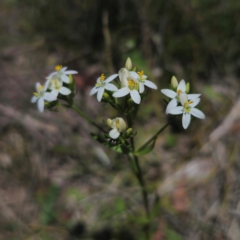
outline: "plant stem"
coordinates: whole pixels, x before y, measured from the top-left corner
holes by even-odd
[[[106,131],[100,126],[93,121],[79,109],[74,105],[72,105],[71,108],[73,109],[80,115],[84,118],[91,124],[93,125],[101,131],[105,133],[107,133],[107,131]]]
[[[142,145],[139,149],[143,149],[145,147],[154,140],[158,137],[158,136],[170,123],[169,122],[161,128],[155,133],[157,134],[152,135],[154,136],[150,138],[146,143]]]
[[[144,229],[146,236],[146,240],[148,240],[150,236],[149,235],[149,228],[150,212],[148,198],[148,194],[146,188],[145,182],[143,176],[142,171],[140,166],[138,157],[134,155],[133,158],[134,163],[131,165],[135,165],[133,167],[133,171],[136,177],[141,188],[143,202],[145,210],[146,218],[147,218],[147,222],[145,226],[144,225],[145,229]],[[131,141],[131,143],[133,151],[134,151],[134,140],[132,136]],[[132,161],[132,159],[129,155],[130,161]]]

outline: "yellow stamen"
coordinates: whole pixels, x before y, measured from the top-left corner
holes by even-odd
[[[45,87],[41,85],[39,86],[38,87],[38,91],[40,91]]]
[[[117,129],[120,129],[120,121],[118,120],[117,119],[116,124]]]
[[[38,96],[39,94],[37,92],[33,92],[33,95]]]
[[[56,71],[58,71],[62,69],[62,65],[57,65],[55,68]]]
[[[135,81],[131,79],[129,80],[128,81],[128,85],[130,89],[133,89],[135,86]]]
[[[101,82],[105,80],[105,78],[106,78],[104,74],[101,74],[100,79]]]
[[[144,71],[140,71],[142,72],[138,72],[139,77],[142,78],[143,74],[144,76]]]
[[[194,102],[192,101],[186,101],[183,106],[184,108],[188,108],[188,105]]]
[[[182,92],[180,88],[178,91],[177,89],[177,93],[178,95]]]

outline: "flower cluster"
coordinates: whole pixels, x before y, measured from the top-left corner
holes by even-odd
[[[69,88],[69,84],[71,83],[70,78],[69,76],[73,74],[77,74],[77,71],[71,70],[67,70],[67,67],[63,67],[59,65],[55,67],[55,71],[53,72],[48,76],[45,78],[47,79],[44,85],[42,85],[38,82],[37,84],[36,82],[36,92],[32,93],[35,95],[31,98],[31,102],[33,103],[37,102],[38,111],[43,112],[44,110],[45,105],[50,102],[56,101],[59,95],[59,94],[65,96],[69,95],[72,91]]]
[[[204,113],[195,107],[200,101],[200,98],[201,94],[189,94],[188,95],[190,86],[188,82],[187,85],[184,80],[181,80],[179,84],[177,80],[174,75],[171,80],[171,88],[173,89],[162,89],[161,92],[165,95],[171,99],[168,104],[166,110],[166,114],[171,114],[175,115],[182,114],[182,124],[184,129],[187,129],[190,123],[191,119],[191,115],[201,119],[204,119],[205,117]],[[182,106],[177,106],[180,104]]]
[[[139,72],[133,71],[131,71],[132,65],[130,58],[128,58],[125,68],[121,68],[118,73],[119,74],[114,74],[112,75],[106,79],[105,78],[104,74],[103,74],[98,78],[96,83],[95,85],[90,92],[90,95],[95,95],[93,94],[97,93],[97,99],[100,103],[104,94],[105,90],[112,92],[112,97],[117,98],[127,96],[129,93],[131,98],[136,104],[140,104],[141,100],[141,95],[144,91],[146,86],[153,89],[157,89],[157,87],[153,82],[149,81],[143,71]],[[111,83],[109,83],[117,78],[118,77],[119,78],[119,82],[115,85]],[[117,88],[118,84],[120,84],[120,88]]]

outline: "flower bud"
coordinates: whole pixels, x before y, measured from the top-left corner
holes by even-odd
[[[128,83],[129,71],[125,68],[121,68],[118,73],[119,74],[119,78],[121,83],[121,87],[128,87]]]
[[[112,126],[112,122],[114,122],[112,120],[108,118],[106,122],[107,123],[107,127],[108,125],[111,129]]]
[[[184,91],[188,94],[190,91],[190,84],[189,81],[186,85],[186,91]]]
[[[133,133],[133,132],[132,128],[128,128],[126,132],[126,135],[129,136]]]
[[[132,71],[132,62],[130,58],[128,57],[126,61],[125,68],[130,71],[131,69]]]
[[[177,90],[178,85],[178,82],[175,76],[174,75],[171,79],[171,85],[175,91],[176,88]]]
[[[105,92],[104,91],[103,98],[107,100],[109,99],[109,94]]]

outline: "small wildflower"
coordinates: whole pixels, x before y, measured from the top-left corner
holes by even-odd
[[[184,80],[181,80],[177,87],[176,91],[174,91],[170,89],[162,89],[161,92],[168,97],[172,99],[168,104],[166,110],[166,114],[168,114],[170,109],[177,106],[180,101],[179,96],[182,93],[186,93],[186,84]],[[190,100],[194,100],[196,98],[200,97],[201,94],[188,94],[188,99]]]
[[[119,77],[121,84],[122,88],[117,91],[113,94],[113,97],[117,97],[116,98],[125,96],[129,93],[132,99],[136,104],[140,104],[141,99],[140,95],[138,91],[138,84],[136,80],[131,77],[130,73],[126,68],[122,68],[119,72]]]
[[[203,112],[196,108],[194,107],[200,102],[200,98],[196,98],[193,100],[189,100],[188,96],[187,94],[183,92],[184,93],[180,93],[179,99],[182,106],[178,106],[170,109],[168,112],[169,113],[174,115],[183,114],[182,119],[182,123],[184,130],[185,128],[186,130],[189,125],[191,120],[191,115],[192,115],[198,118],[203,119],[205,118],[205,116]]]
[[[147,77],[146,74],[145,76],[143,71],[137,73],[133,71],[131,71],[130,74],[133,78],[135,78],[139,85],[139,92],[142,93],[144,92],[145,88],[144,86],[146,86],[153,89],[157,89],[157,86],[152,82],[148,80],[147,81]]]
[[[63,86],[63,81],[55,75],[53,75],[51,79],[50,77],[49,87],[48,88],[53,91],[50,92],[57,97],[59,93],[63,95],[69,95],[71,92],[71,90],[66,87]]]
[[[74,70],[67,70],[67,67],[62,67],[61,65],[57,65],[55,68],[56,71],[51,73],[48,77],[49,78],[59,79],[64,82],[66,83],[70,83],[70,80],[68,76],[67,75],[77,74],[78,72]]]
[[[120,135],[120,133],[126,129],[126,124],[123,118],[120,118],[118,117],[114,119],[107,119],[107,125],[111,128],[113,129],[109,132],[109,136],[113,139],[117,139]]]
[[[105,89],[113,92],[118,90],[118,89],[114,84],[108,83],[115,79],[118,75],[119,74],[114,74],[109,77],[106,80],[104,74],[102,74],[97,80],[97,81],[95,85],[91,90],[90,92],[90,96],[95,95],[93,94],[97,93],[97,100],[100,102],[103,96]]]
[[[46,81],[46,82],[43,87],[39,82],[35,84],[36,88],[36,92],[34,92],[34,96],[31,98],[31,102],[33,103],[37,102],[37,106],[39,111],[42,112],[44,111],[45,100],[49,102],[55,101],[56,100],[56,96],[49,92],[46,92],[49,85],[49,83],[50,79]]]

